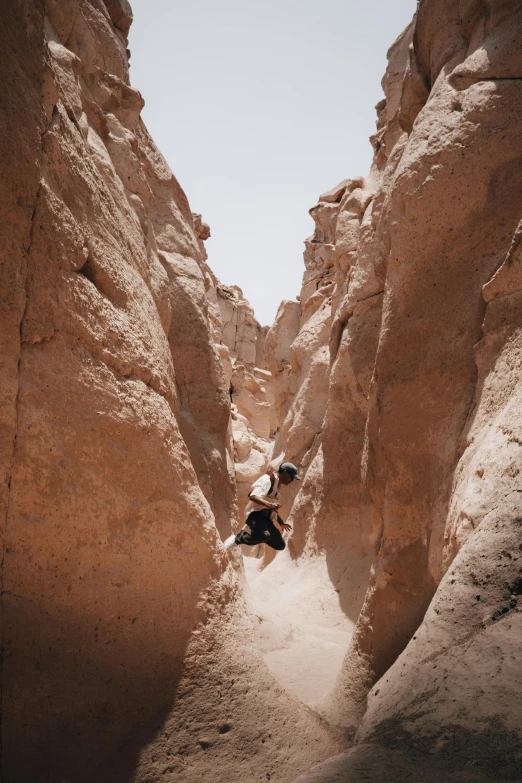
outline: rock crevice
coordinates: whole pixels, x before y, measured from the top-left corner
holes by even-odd
[[[210,270],[204,244],[211,229],[192,208],[140,119],[143,97],[129,84],[127,38],[133,14],[127,0],[15,1],[6,9],[0,54],[3,84],[2,138],[13,142],[0,164],[1,294],[0,496],[2,519],[2,769],[5,780],[152,781],[248,780],[299,781],[418,779],[456,783],[507,783],[520,778],[520,519],[522,302],[520,103],[522,17],[518,2],[421,0],[413,21],[389,50],[369,174],[340,181],[310,210],[315,232],[305,241],[303,281],[297,302],[283,301],[271,328],[261,327],[239,287],[223,285]],[[283,512],[293,527],[285,552],[225,553],[220,541],[241,526],[250,485],[260,473],[284,460],[295,462],[304,480],[289,487]]]
[[[235,780],[251,775],[286,779],[341,747],[338,735],[277,685],[253,644],[253,625],[245,611],[239,577],[219,543],[234,521],[235,488],[230,432],[230,395],[221,362],[213,343],[208,308],[203,224],[192,216],[186,197],[141,122],[142,97],[129,85],[126,40],[130,15],[127,2],[55,2],[30,4],[17,0],[5,15],[0,51],[6,112],[2,112],[3,137],[14,141],[14,154],[3,156],[0,217],[4,268],[0,314],[3,334],[0,456],[4,550],[2,606],[3,774],[5,780],[145,780],[175,777],[188,783],[221,774]],[[266,729],[265,743],[255,739],[260,722]]]

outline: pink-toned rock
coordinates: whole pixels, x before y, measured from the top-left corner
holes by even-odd
[[[298,302],[284,301],[279,307],[274,324],[270,328],[267,334],[265,344],[265,352],[267,367],[272,374],[274,380],[273,384],[274,392],[274,405],[277,424],[277,430],[285,418],[295,390],[290,380],[290,352],[291,346],[298,333],[301,315],[301,309]]]
[[[9,141],[0,188],[2,246],[0,451],[2,532],[2,617],[3,773],[6,780],[183,780],[246,780],[303,781],[418,779],[432,783],[512,783],[520,778],[522,739],[520,728],[520,494],[522,307],[520,100],[522,16],[518,2],[422,0],[412,23],[390,48],[377,115],[373,164],[367,177],[341,181],[312,208],[315,230],[305,244],[305,270],[298,302],[283,302],[271,329],[261,327],[239,287],[221,285],[207,264],[208,226],[190,205],[140,120],[143,98],[129,83],[126,38],[132,14],[126,0],[14,3],[4,13],[2,138]],[[303,480],[288,487],[281,512],[294,525],[286,551],[251,558],[243,571],[236,553],[225,554],[219,542],[241,523],[251,483],[269,465],[295,461]],[[341,738],[287,692],[291,690],[345,732]]]
[[[319,198],[319,202],[331,203],[335,203],[340,202],[342,196],[345,191],[346,187],[350,184],[350,180],[344,180],[333,188],[329,190],[322,194]]]
[[[214,778],[291,780],[295,772],[342,748],[336,735],[274,682],[253,642],[253,625],[245,612],[239,577],[222,548],[216,525],[227,535],[235,513],[229,390],[214,341],[209,274],[202,242],[207,231],[193,218],[186,197],[140,120],[142,97],[129,84],[125,36],[130,18],[127,2],[49,2],[9,2],[2,19],[2,138],[5,142],[0,189],[3,273],[0,315],[2,324],[0,424],[3,436],[0,447],[2,531],[2,772],[4,780],[158,781],[166,776],[190,783]]]
[[[194,223],[194,227],[196,235],[201,241],[207,240],[211,235],[210,227],[207,223],[203,222],[201,214],[196,213],[192,213]],[[206,253],[205,256],[206,259]]]
[[[132,9],[128,0],[103,0],[115,28],[123,33],[126,39],[133,19]]]
[[[268,328],[260,326],[249,303],[237,286],[224,286],[206,265],[205,274],[207,299],[209,303],[209,315],[215,347],[220,357],[227,382],[232,403],[230,426],[229,454],[235,475],[239,514],[239,526],[243,525],[245,508],[252,482],[266,470],[272,453],[273,442],[272,437],[279,427],[279,423],[274,398],[272,373],[266,369],[265,344]],[[195,221],[197,229],[201,224],[201,218],[196,214]],[[236,526],[234,517],[232,521],[235,530]],[[200,232],[207,233],[203,228]]]
[[[255,365],[256,360],[256,348],[259,325],[256,320],[252,309],[239,288],[234,286],[229,288],[220,284],[217,287],[217,299],[222,326],[223,341],[228,347],[233,357],[247,364]]]
[[[322,442],[322,473],[314,465],[293,505],[294,520],[310,515],[305,540],[294,537],[298,554],[315,539],[335,571],[334,543],[352,574],[341,585],[340,597],[348,612],[359,614],[341,673],[321,709],[328,718],[355,732],[355,748],[300,777],[300,783],[321,783],[332,780],[389,781],[391,771],[402,779],[481,783],[519,779],[522,745],[518,715],[522,684],[515,662],[520,582],[519,390],[514,375],[520,359],[519,248],[521,158],[515,140],[520,135],[519,82],[502,74],[519,73],[518,55],[510,42],[520,38],[520,11],[516,3],[459,6],[439,0],[423,0],[411,27],[391,49],[386,102],[380,106],[375,160],[366,185],[374,194],[362,217],[346,290],[334,318],[331,340],[333,365]],[[372,565],[362,608],[347,598],[363,587],[360,566],[365,550]],[[333,513],[344,518],[344,525],[332,525]],[[396,122],[410,135],[398,133]]]

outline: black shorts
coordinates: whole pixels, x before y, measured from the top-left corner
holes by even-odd
[[[269,513],[262,511],[254,511],[249,514],[246,523],[250,529],[250,532],[243,530],[236,536],[236,543],[251,546],[264,543],[276,550],[280,551],[284,549],[286,545],[281,533],[270,518]]]

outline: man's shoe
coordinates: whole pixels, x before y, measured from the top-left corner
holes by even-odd
[[[235,540],[237,535],[233,534],[230,536],[223,542],[225,550],[229,550],[236,542]]]

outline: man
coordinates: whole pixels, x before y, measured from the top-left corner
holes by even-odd
[[[247,530],[243,529],[236,535],[230,536],[224,543],[225,549],[229,549],[235,544],[244,544],[250,546],[264,543],[276,550],[283,550],[286,545],[280,530],[273,522],[277,522],[283,530],[290,530],[291,526],[285,523],[277,513],[280,506],[278,499],[280,485],[289,485],[293,480],[301,480],[297,473],[297,468],[292,463],[284,462],[280,466],[276,475],[273,469],[269,468],[252,486],[249,496],[249,501],[245,509]]]

